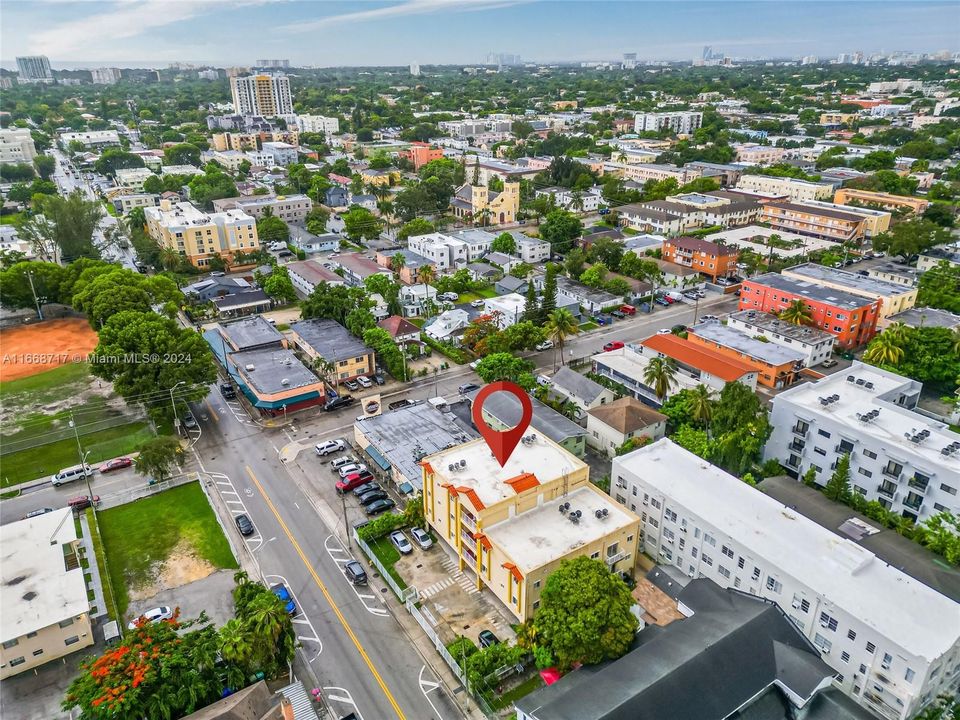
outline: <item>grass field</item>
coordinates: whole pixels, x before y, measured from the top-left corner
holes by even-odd
[[[85,363],[69,363],[48,371],[15,380],[0,382],[0,399],[5,405],[12,404],[20,405],[26,402],[36,405],[41,405],[61,399],[66,396],[78,392],[86,387],[89,377],[89,366]]]
[[[589,331],[595,329],[600,326],[596,323],[589,321],[591,322],[586,322],[580,325],[579,328],[581,332]]]
[[[389,573],[401,590],[406,589],[407,585],[403,579],[395,569],[394,565],[400,558],[400,554],[387,537],[383,537],[368,543],[371,549],[387,569]]]
[[[0,215],[0,224],[5,225],[12,225],[16,224],[21,221],[24,217],[23,213],[10,213],[6,214]]]
[[[483,299],[495,297],[496,293],[495,289],[491,286],[483,289],[462,293],[457,301],[458,304],[469,302],[479,299]]]
[[[129,590],[152,581],[158,566],[169,558],[178,544],[185,541],[196,558],[207,562],[219,569],[234,569],[238,567],[227,541],[201,488],[198,483],[189,483],[137,501],[98,513],[111,583],[116,593],[117,609],[123,617],[129,604]]]
[[[93,546],[98,569],[101,575],[101,583],[103,587],[106,611],[111,619],[117,619],[115,597],[115,592],[109,578],[106,574],[105,555],[104,547],[94,517],[92,508],[87,508],[85,512]]]

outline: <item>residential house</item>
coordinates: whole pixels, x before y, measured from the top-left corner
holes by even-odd
[[[498,325],[502,329],[522,321],[526,303],[525,297],[518,293],[510,293],[503,295],[484,299],[484,314],[493,315],[498,318]]]
[[[80,562],[78,531],[70,508],[60,508],[48,513],[0,525],[0,547],[3,553],[0,568],[0,601],[4,609],[0,620],[0,678],[5,680],[82,649],[92,646],[95,640],[90,618],[91,604],[88,595],[85,571]]]
[[[334,186],[327,189],[325,193],[325,204],[331,208],[346,208],[350,203],[350,190],[346,187],[338,186]]]
[[[596,313],[606,309],[613,308],[623,303],[623,298],[604,291],[595,289],[564,277],[557,277],[557,299],[558,305],[565,303],[577,305],[589,313]]]
[[[542,240],[530,237],[516,231],[510,231],[516,242],[516,255],[525,263],[534,265],[548,261],[551,256],[551,247],[550,243]]]
[[[230,318],[256,314],[269,311],[273,306],[273,301],[262,289],[255,289],[250,291],[217,297],[212,300],[218,315],[223,318]]]
[[[802,357],[801,361],[804,367],[814,367],[832,356],[835,339],[835,335],[816,327],[795,324],[778,318],[776,315],[755,310],[743,310],[727,315],[727,327],[738,330],[751,337],[761,337],[776,345],[799,352]]]
[[[854,348],[867,344],[876,333],[877,322],[881,314],[881,301],[868,299],[862,296],[829,288],[807,280],[802,280],[773,273],[768,273],[743,280],[738,310],[755,310],[778,315],[793,302],[799,300],[808,308],[811,318],[810,324],[834,335],[837,347]]]
[[[883,321],[878,323],[878,327],[885,327],[896,322],[912,327],[943,327],[951,330],[960,328],[960,315],[943,310],[924,307],[916,307],[910,310],[890,316]]]
[[[498,267],[504,272],[508,272],[518,265],[522,262],[517,257],[498,252],[491,252],[486,255],[484,259],[486,263],[494,265]]]
[[[638,351],[647,358],[671,358],[675,363],[679,371],[684,373],[715,391],[721,391],[728,382],[740,382],[755,391],[759,372],[754,366],[740,359],[732,357],[699,343],[671,334],[658,334],[647,338],[639,344]]]
[[[271,165],[278,167],[286,167],[298,162],[299,150],[297,146],[284,142],[263,142],[261,145],[261,152],[270,156],[271,160]]]
[[[960,266],[960,246],[954,245],[930,249],[920,254],[917,264],[917,270],[925,272],[935,267],[941,262],[945,262],[954,267]]]
[[[639,518],[615,503],[589,482],[589,466],[535,429],[527,433],[503,466],[491,455],[485,440],[476,440],[446,449],[423,458],[423,499],[426,521],[438,538],[454,552],[460,569],[481,589],[489,589],[520,623],[534,616],[539,606],[544,581],[564,560],[583,556],[600,558],[613,572],[633,566],[639,534]]]
[[[877,715],[892,720],[909,719],[946,688],[956,687],[960,654],[960,605],[877,557],[842,534],[823,527],[665,438],[614,460],[612,474],[619,495],[644,513],[644,551],[661,563],[674,565],[689,577],[704,577],[727,589],[731,587],[775,603],[820,653],[820,658],[837,673],[835,682],[848,696]],[[815,386],[801,385],[783,394],[807,392]]]
[[[600,353],[591,358],[593,372],[621,385],[628,394],[653,407],[660,407],[662,403],[681,390],[692,389],[702,382],[701,378],[679,368],[671,385],[662,399],[657,396],[653,387],[646,384],[644,378],[646,370],[652,357],[641,353],[637,345],[631,344],[622,348]]]
[[[503,275],[502,270],[494,266],[484,262],[471,263],[466,266],[472,280],[484,282],[494,282]]]
[[[432,309],[439,305],[436,288],[427,284],[419,283],[414,285],[402,286],[399,293],[399,301],[405,317],[414,317],[428,314],[428,304]]]
[[[869,267],[866,272],[868,277],[887,282],[904,286],[910,288],[917,287],[922,272],[912,266],[901,263],[890,261]]]
[[[788,150],[779,146],[767,145],[763,145],[756,143],[740,143],[733,146],[736,153],[736,160],[741,163],[756,164],[774,164],[780,162]]]
[[[376,368],[374,351],[333,319],[308,319],[291,324],[290,332],[293,345],[316,366],[319,361],[321,371],[336,383],[362,376],[374,375]],[[323,372],[323,365],[330,369]]]
[[[401,175],[399,171],[395,169],[385,170],[378,170],[367,168],[359,170],[362,182],[366,185],[372,185],[380,187],[389,187],[399,182]]]
[[[916,288],[888,282],[845,270],[832,268],[812,263],[805,263],[782,270],[781,275],[803,281],[809,281],[826,288],[839,290],[873,300],[880,300],[879,319],[884,319],[890,316],[911,308],[915,305],[918,291]]]
[[[418,284],[420,271],[425,267],[436,268],[435,264],[429,259],[411,250],[403,248],[398,249],[378,250],[376,254],[376,264],[394,272],[394,257],[398,256],[402,257],[402,265],[396,274],[400,282],[407,285]]]
[[[724,356],[740,360],[756,370],[758,384],[777,389],[785,388],[794,382],[803,366],[805,356],[802,352],[773,343],[758,339],[742,331],[716,321],[705,321],[688,328],[688,341],[714,350]]]
[[[142,193],[144,189],[144,184],[147,179],[152,178],[157,176],[149,169],[142,166],[137,168],[129,168],[119,169],[115,171],[115,177],[118,186],[134,193]]]
[[[133,193],[113,196],[112,201],[115,210],[122,215],[126,215],[133,209],[141,207],[155,207],[159,205],[160,198],[157,194],[147,193]]]
[[[511,275],[505,275],[497,280],[494,286],[497,295],[504,295],[513,293],[525,295],[528,289],[529,281],[525,278],[518,278]],[[539,284],[534,282],[538,289],[542,286],[542,275]]]
[[[284,266],[287,270],[295,289],[305,296],[309,296],[319,284],[324,283],[331,285],[342,285],[346,284],[343,278],[316,260],[307,260],[289,263]]]
[[[401,316],[394,315],[378,321],[378,326],[388,332],[393,340],[400,346],[412,343],[420,344],[421,329]]]
[[[629,440],[646,438],[653,441],[664,437],[668,417],[632,397],[623,397],[587,411],[587,444],[610,457],[617,455],[617,450]]]
[[[554,186],[536,190],[536,197],[551,197],[555,205],[559,208],[588,213],[596,212],[604,201],[599,191],[590,190],[584,191],[574,191],[568,188]]]
[[[613,391],[567,366],[562,366],[551,378],[552,383],[550,389],[553,394],[564,397],[578,407],[582,415],[588,411],[614,401],[615,395]]]
[[[219,323],[216,329],[218,343],[221,347],[223,353],[233,353],[256,349],[287,348],[287,342],[285,336],[277,330],[275,326],[262,317],[255,316],[240,320]]]
[[[806,200],[801,204],[808,206],[841,212],[862,217],[864,221],[863,227],[864,237],[869,239],[889,230],[892,216],[891,212],[870,207],[863,207],[859,205],[842,204],[817,200]]]
[[[439,315],[431,322],[423,328],[424,333],[434,340],[456,346],[460,345],[460,339],[464,331],[470,324],[470,316],[465,310],[457,308],[445,311]]]
[[[244,293],[256,289],[246,279],[239,277],[213,276],[182,287],[182,291],[185,296],[196,298],[199,302],[209,302],[219,297],[240,293]]]
[[[359,252],[341,254],[337,259],[337,263],[344,272],[343,277],[347,284],[353,286],[362,286],[366,278],[378,274],[392,277],[392,272],[388,269],[382,267]]]
[[[309,254],[323,252],[333,252],[340,249],[341,235],[334,233],[326,233],[319,235],[312,234],[302,225],[292,224],[288,226],[290,236],[289,243],[297,249]]]
[[[722,245],[702,238],[683,237],[665,239],[662,248],[662,260],[691,268],[709,277],[714,281],[721,277],[728,277],[735,274],[739,254],[736,248]]]

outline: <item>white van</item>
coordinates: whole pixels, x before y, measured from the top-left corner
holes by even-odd
[[[93,469],[88,465],[77,465],[72,467],[64,468],[52,477],[51,481],[54,486],[59,486],[63,484],[72,482],[93,475]]]
[[[679,292],[675,291],[670,291],[666,292],[666,296],[676,301],[681,301],[683,298],[683,294]]]

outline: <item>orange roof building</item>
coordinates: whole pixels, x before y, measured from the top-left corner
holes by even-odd
[[[740,382],[755,390],[757,381],[758,370],[743,360],[728,356],[716,350],[672,334],[652,336],[641,342],[641,354],[647,357],[671,357],[676,363],[679,371],[712,388],[719,390],[728,382]]]

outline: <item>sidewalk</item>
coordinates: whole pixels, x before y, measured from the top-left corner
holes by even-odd
[[[80,545],[83,550],[83,557],[88,560],[89,568],[84,573],[90,572],[91,580],[85,584],[88,590],[92,589],[94,593],[94,599],[90,601],[91,607],[95,606],[97,610],[96,614],[91,613],[91,618],[98,618],[107,615],[107,606],[105,601],[103,587],[100,577],[100,569],[97,563],[96,555],[91,538],[91,532],[85,511],[78,516],[82,530],[82,536],[80,540]]]

